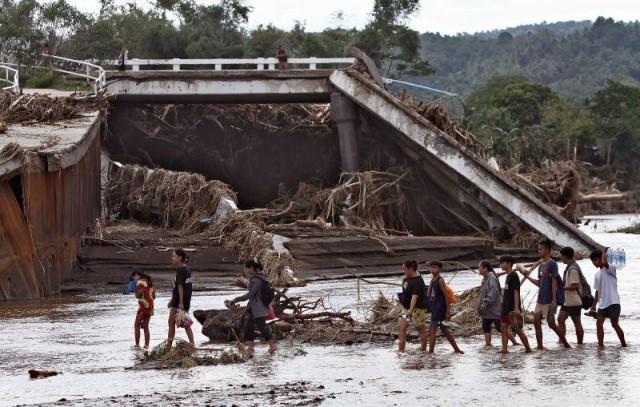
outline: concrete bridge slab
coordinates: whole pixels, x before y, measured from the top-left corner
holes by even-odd
[[[107,93],[111,99],[119,102],[143,103],[147,104],[160,103],[328,103],[330,99],[330,86],[328,78],[333,70],[246,71],[127,71],[123,72],[111,71],[107,72]]]

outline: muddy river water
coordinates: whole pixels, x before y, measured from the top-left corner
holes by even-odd
[[[484,349],[482,337],[459,340],[465,355],[454,355],[446,343],[438,342],[435,355],[421,354],[414,343],[406,355],[399,355],[391,345],[317,346],[304,345],[305,355],[296,355],[283,343],[279,355],[267,357],[265,346],[258,346],[256,357],[245,364],[197,367],[187,370],[130,370],[139,355],[132,347],[132,321],[136,305],[131,296],[121,294],[79,295],[38,302],[16,302],[0,304],[0,405],[35,404],[98,405],[304,405],[350,406],[369,405],[506,405],[543,404],[557,406],[599,405],[638,405],[640,397],[640,238],[636,235],[606,232],[639,220],[638,216],[600,216],[582,228],[603,245],[626,248],[628,266],[619,272],[618,282],[622,305],[621,323],[630,346],[622,350],[610,326],[605,326],[605,350],[596,350],[595,321],[584,316],[585,345],[568,350],[561,349],[551,331],[545,330],[545,342],[550,350],[525,356],[517,347],[507,356],[498,355],[495,349]],[[363,318],[366,306],[381,289],[391,296],[396,290],[385,286],[361,285],[362,306],[356,304],[356,282],[348,281],[315,283],[292,291],[311,297],[326,296],[333,308],[351,308],[359,318]],[[162,292],[157,300],[156,316],[151,321],[152,346],[165,338],[168,293]],[[192,301],[192,309],[219,308],[234,292],[197,292]],[[479,275],[459,271],[451,283],[456,291],[479,284]],[[62,375],[38,380],[30,380],[26,371],[33,368],[60,371]],[[581,264],[588,280],[592,282],[595,269],[585,260]],[[574,327],[568,322],[568,341],[575,343]],[[197,325],[195,331],[199,346],[206,342]],[[532,325],[527,327],[530,340],[535,343]],[[523,295],[533,287],[527,282],[523,287]]]

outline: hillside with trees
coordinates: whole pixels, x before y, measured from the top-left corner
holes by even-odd
[[[98,14],[84,14],[64,0],[42,3],[35,0],[0,0],[0,59],[22,64],[22,81],[35,74],[28,67],[42,63],[41,53],[45,47],[53,54],[102,62],[115,59],[122,47],[128,48],[130,58],[232,58],[272,56],[280,46],[287,48],[290,56],[309,56],[324,57],[349,56],[351,47],[358,46],[375,60],[383,74],[460,93],[462,98],[440,98],[438,103],[455,107],[454,115],[473,131],[504,169],[518,164],[527,168],[538,168],[545,162],[575,160],[591,150],[590,161],[618,170],[628,188],[639,177],[640,149],[640,23],[623,23],[600,17],[592,24],[586,21],[530,25],[470,35],[445,36],[429,33],[421,35],[406,25],[419,7],[419,0],[376,0],[370,13],[370,20],[363,29],[330,27],[320,32],[309,32],[299,23],[289,32],[268,24],[251,30],[246,27],[252,12],[241,0],[223,0],[215,4],[204,4],[189,0],[158,0],[141,7],[133,3],[118,6],[111,0],[101,0],[101,8]],[[431,102],[433,95],[416,93],[418,97]],[[51,80],[41,80],[42,87],[50,86]]]
[[[586,27],[579,23],[564,25],[556,24],[532,26],[527,30],[516,28],[503,31],[497,35],[488,34],[445,36],[439,34],[427,33],[421,36],[421,50],[423,58],[429,61],[436,72],[427,78],[412,78],[418,81],[465,95],[480,87],[493,75],[521,75],[533,82],[548,86],[563,96],[577,100],[584,100],[606,85],[607,80],[614,79],[632,84],[640,83],[640,23],[626,23],[616,22],[609,18],[600,17],[593,24]]]

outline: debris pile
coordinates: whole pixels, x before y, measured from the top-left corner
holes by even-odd
[[[281,219],[285,222],[293,222],[300,220],[322,221],[326,225],[336,225],[379,232],[384,234],[387,230],[406,230],[402,216],[406,209],[407,199],[400,186],[401,181],[407,174],[398,175],[390,172],[371,171],[353,173],[343,173],[336,187],[322,189],[306,183],[301,183],[296,193],[292,196],[283,196],[273,204],[282,211]]]
[[[505,171],[517,184],[524,188],[544,202],[557,208],[563,216],[576,223],[580,216],[581,212],[596,213],[633,212],[640,206],[640,189],[621,191],[621,174],[605,169],[594,168],[588,163],[577,161],[564,161],[556,162],[544,161],[540,167],[526,170],[522,165],[517,165]]]
[[[164,341],[149,351],[134,369],[159,369],[182,368],[189,368],[205,365],[210,366],[240,363],[246,362],[250,358],[250,354],[239,344],[236,349],[213,349],[207,354],[202,355],[202,351],[194,350],[190,343],[183,340],[177,339],[174,346],[170,349],[167,349],[167,340]]]
[[[427,103],[417,100],[406,93],[402,93],[401,99],[405,104],[417,112],[432,123],[439,129],[450,136],[470,151],[487,160],[487,153],[486,148],[477,138],[473,133],[462,126],[450,116],[447,110],[437,103],[433,102]]]
[[[355,321],[349,312],[334,310],[326,307],[322,298],[312,301],[297,297],[288,297],[285,290],[276,296],[274,308],[277,318],[272,324],[274,335],[278,338],[288,338],[302,343],[325,344],[348,344],[368,342],[387,342],[397,339],[397,321],[404,311],[399,303],[386,297],[381,292],[369,309],[369,315],[365,321]],[[194,316],[203,326],[203,332],[212,342],[229,342],[241,336],[242,324],[240,323],[244,308],[233,308],[222,310],[194,311]],[[465,337],[481,334],[481,321],[476,309],[479,287],[463,291],[458,297],[459,301],[452,306],[452,316],[450,326],[455,335]],[[416,331],[412,328],[408,336],[415,339],[418,335]]]
[[[114,168],[105,189],[105,199],[111,215],[134,218],[142,220],[159,222],[162,227],[171,227],[186,232],[194,233],[202,230],[201,220],[214,217],[222,199],[229,199],[235,204],[237,197],[230,187],[220,181],[212,180],[207,181],[202,175],[185,172],[177,172],[160,169],[150,169],[135,165],[127,165],[120,168]]]
[[[63,120],[67,120],[79,117],[85,113],[98,111],[106,108],[108,102],[102,97],[93,97],[80,99],[69,97],[52,97],[45,95],[34,94],[32,95],[20,95],[4,91],[0,91],[0,123],[4,122],[6,124],[20,123],[24,124],[54,122]]]
[[[133,218],[149,222],[156,222],[163,227],[176,229],[187,234],[201,234],[203,238],[214,240],[237,253],[239,259],[254,258],[261,262],[269,279],[274,285],[281,286],[301,285],[301,281],[297,276],[292,256],[285,250],[277,251],[273,242],[274,235],[265,231],[265,224],[263,218],[269,216],[270,210],[256,211],[241,211],[236,208],[236,196],[229,186],[219,181],[213,180],[206,181],[203,175],[159,169],[153,170],[135,165],[127,165],[114,170],[105,189],[105,201],[111,217]]]
[[[275,285],[282,287],[300,285],[303,283],[297,275],[293,258],[286,248],[278,250],[274,243],[274,235],[266,231],[266,225],[262,216],[268,216],[268,214],[247,210],[249,211],[234,211],[209,228],[205,233],[221,243],[227,248],[238,254],[239,259],[245,259],[249,258],[256,259],[261,262],[268,279]]]

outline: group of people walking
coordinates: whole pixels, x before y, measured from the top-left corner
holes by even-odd
[[[596,250],[589,255],[593,265],[598,269],[594,281],[595,296],[591,296],[591,289],[575,259],[574,249],[566,246],[560,250],[561,260],[565,265],[564,274],[560,276],[558,264],[551,256],[552,243],[545,239],[538,243],[539,260],[528,269],[514,262],[513,257],[506,255],[499,259],[500,271],[496,272],[488,261],[481,262],[478,269],[482,279],[477,305],[486,345],[492,346],[492,328],[501,334],[501,353],[507,353],[509,341],[516,346],[518,337],[526,352],[533,352],[524,330],[524,311],[522,305],[521,286],[527,280],[539,287],[536,306],[533,314],[537,349],[544,350],[542,323],[544,319],[566,349],[571,347],[566,336],[566,323],[570,318],[574,326],[578,345],[584,342],[584,331],[581,318],[582,309],[590,309],[587,314],[596,318],[598,347],[604,347],[604,323],[608,318],[622,346],[626,346],[624,333],[619,324],[621,308],[617,285],[617,269],[607,262],[606,250]],[[459,347],[450,328],[451,304],[456,300],[453,292],[441,276],[443,264],[436,260],[429,264],[431,277],[428,286],[418,270],[418,262],[410,260],[403,264],[402,292],[399,297],[403,312],[398,324],[399,351],[405,351],[408,329],[411,323],[419,333],[421,351],[434,352],[438,328],[456,353],[464,353]],[[253,353],[256,328],[269,344],[269,352],[276,352],[275,338],[267,321],[271,316],[270,304],[273,299],[273,289],[264,274],[260,263],[250,259],[244,266],[244,271],[249,280],[247,293],[225,303],[231,308],[239,302],[248,301],[248,307],[235,331],[239,333],[239,341],[248,341],[248,351]],[[170,257],[176,272],[169,307],[167,349],[171,348],[177,327],[184,328],[191,345],[195,347],[189,312],[192,293],[191,271],[187,265],[189,258],[183,249],[175,249]],[[154,313],[155,290],[151,277],[140,271],[133,271],[128,292],[134,293],[139,303],[134,325],[136,347],[140,345],[140,330],[144,331],[144,347],[148,350],[150,339],[149,322]],[[503,289],[498,278],[507,275]],[[532,273],[537,268],[537,279]]]
[[[624,333],[619,324],[620,310],[620,299],[617,288],[617,269],[607,262],[606,250],[595,250],[589,255],[593,265],[598,269],[594,281],[595,296],[591,296],[591,289],[575,259],[574,249],[566,246],[560,250],[561,260],[566,266],[561,278],[558,269],[558,264],[551,256],[552,243],[546,238],[538,243],[539,260],[527,269],[520,265],[516,265],[512,256],[500,257],[500,272],[496,272],[487,260],[480,263],[479,272],[483,277],[477,304],[477,310],[482,320],[482,328],[487,346],[491,346],[492,327],[501,334],[501,353],[507,353],[509,341],[517,345],[516,335],[520,340],[526,353],[532,352],[527,335],[523,332],[524,314],[522,306],[521,285],[527,280],[539,287],[537,301],[533,315],[537,349],[544,350],[542,321],[546,320],[549,327],[557,336],[561,344],[566,348],[571,347],[566,337],[566,323],[569,317],[574,324],[578,345],[584,342],[584,331],[581,319],[582,310],[590,309],[587,314],[596,318],[598,347],[604,347],[604,323],[608,318],[622,346],[626,346]],[[399,323],[399,350],[404,352],[409,322],[413,323],[420,336],[421,350],[427,350],[427,311],[431,312],[428,333],[429,352],[434,352],[436,331],[438,326],[456,353],[462,353],[446,323],[450,317],[450,301],[446,294],[450,289],[440,276],[442,262],[430,262],[431,278],[430,285],[426,286],[415,261],[404,262],[401,301],[404,311]],[[506,274],[505,285],[503,289],[498,278]],[[537,279],[532,275],[537,267]]]

